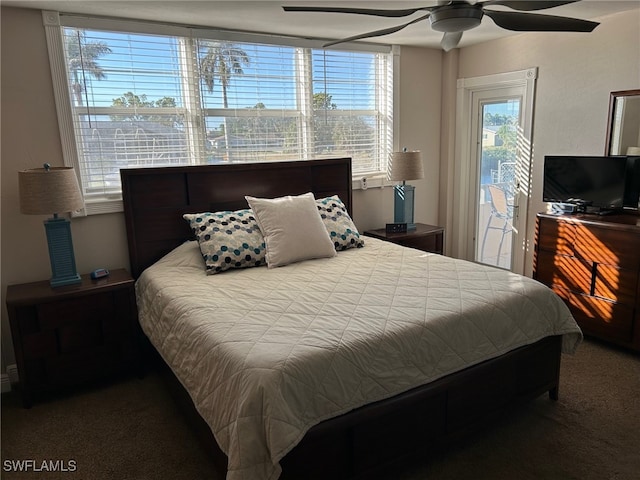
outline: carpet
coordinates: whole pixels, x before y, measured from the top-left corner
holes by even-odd
[[[484,480],[531,480],[535,479],[568,480],[640,480],[640,355],[587,339],[573,356],[563,354],[560,384],[560,399],[555,403],[545,395],[505,413],[490,428],[443,448],[428,452],[377,472],[374,478],[400,480]],[[128,378],[99,383],[48,397],[35,402],[31,409],[23,409],[18,395],[14,392],[2,395],[2,478],[6,480],[221,480],[225,477],[216,471],[171,398],[159,374],[151,372],[142,379]]]

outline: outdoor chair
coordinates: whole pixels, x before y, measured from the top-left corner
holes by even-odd
[[[500,231],[501,235],[497,253],[497,263],[499,261],[505,236],[513,230],[512,224],[513,214],[513,205],[509,204],[505,190],[499,186],[490,184],[487,188],[489,195],[491,212],[483,238],[481,252],[481,258],[484,258],[485,246],[489,230],[495,230]]]

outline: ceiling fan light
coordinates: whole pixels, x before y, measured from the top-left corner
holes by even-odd
[[[482,9],[471,5],[465,5],[453,4],[453,5],[442,7],[432,12],[429,18],[432,28],[437,31],[444,32],[456,32],[465,31],[476,27],[480,25],[483,15]]]

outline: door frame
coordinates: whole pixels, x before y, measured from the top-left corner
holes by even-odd
[[[473,144],[473,110],[474,94],[485,91],[498,90],[510,87],[523,87],[521,132],[523,141],[519,153],[519,159],[523,164],[522,174],[527,176],[527,181],[520,181],[521,188],[515,199],[515,204],[526,208],[518,208],[518,217],[514,219],[514,232],[519,240],[512,250],[512,271],[522,274],[525,270],[525,252],[527,233],[527,204],[531,194],[531,167],[533,124],[533,115],[535,88],[538,71],[537,66],[523,70],[478,77],[462,78],[457,80],[456,121],[456,133],[454,169],[454,197],[453,216],[454,214],[452,252],[455,257],[473,261],[475,252],[475,234],[476,212],[474,207],[472,212],[468,206],[477,204],[474,200],[476,189],[475,183],[476,159],[471,157],[471,153],[475,151]]]

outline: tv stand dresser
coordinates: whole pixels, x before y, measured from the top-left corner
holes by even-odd
[[[603,216],[586,214],[558,215],[541,213],[537,215],[536,240],[534,262],[534,278],[552,288],[567,304],[584,333],[640,352],[640,214],[623,212],[619,214]]]

